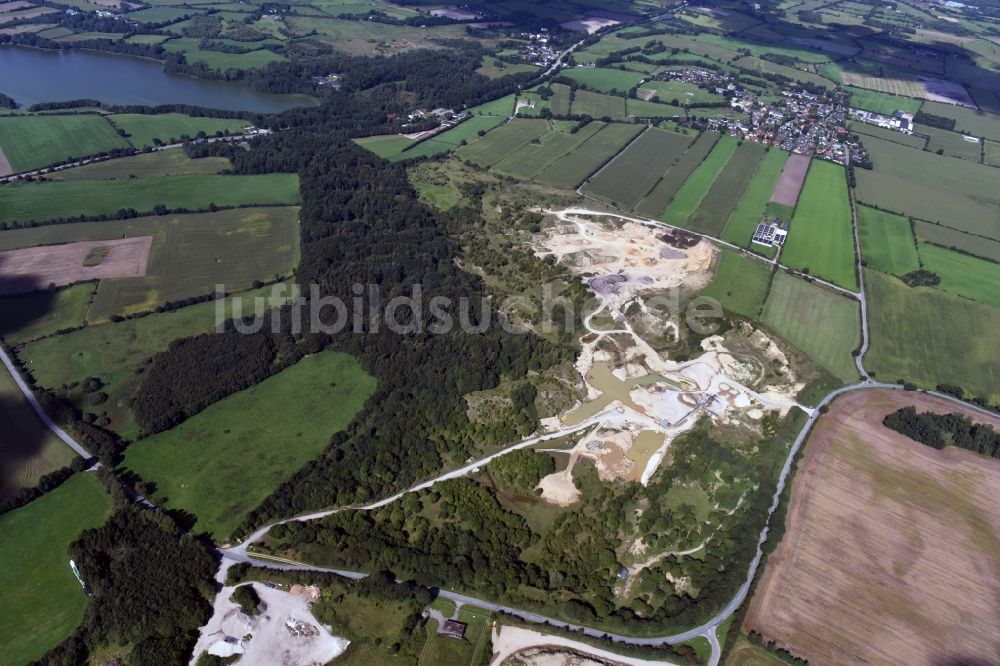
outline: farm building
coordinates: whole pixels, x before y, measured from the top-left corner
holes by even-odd
[[[464,623],[449,619],[444,621],[438,633],[457,639],[462,639],[466,630],[467,625]]]
[[[752,238],[752,242],[768,247],[783,244],[788,234],[788,221],[775,218],[773,219],[766,219],[759,224],[756,229]]]

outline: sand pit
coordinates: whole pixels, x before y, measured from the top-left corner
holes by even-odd
[[[103,241],[84,241],[61,245],[43,246],[0,252],[0,295],[19,294],[47,288],[51,285],[62,286],[84,281],[106,278],[129,277],[143,277],[146,273],[152,239],[151,235],[132,238]]]
[[[809,155],[792,154],[788,158],[772,194],[770,201],[776,203],[786,205],[794,208],[805,179],[811,159]]]
[[[526,663],[535,666],[668,666],[672,662],[648,659],[641,659],[620,655],[560,636],[547,635],[540,632],[516,627],[499,625],[493,628],[492,638],[493,656],[490,662],[490,666],[499,666],[516,654],[519,661],[508,662],[517,664]]]
[[[204,651],[222,657],[242,655],[237,663],[246,666],[272,666],[279,664],[286,666],[308,666],[327,663],[344,652],[349,644],[347,640],[333,636],[328,628],[321,625],[312,614],[308,606],[315,596],[307,588],[296,594],[254,583],[254,588],[266,606],[265,610],[255,617],[249,616],[229,600],[236,587],[223,587],[215,599],[213,616],[201,631],[191,663]]]
[[[881,425],[884,416],[904,406],[940,413],[961,412],[1000,429],[1000,417],[986,417],[950,402],[913,392],[873,390],[853,393],[837,399],[814,427],[794,478],[784,538],[768,561],[743,628],[755,631],[811,664],[898,664],[937,666],[945,664],[987,664],[1000,662],[996,620],[1000,615],[1000,490],[1000,461],[952,447],[939,452]]]

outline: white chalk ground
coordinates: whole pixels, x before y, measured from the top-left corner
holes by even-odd
[[[316,620],[308,606],[314,596],[307,591],[296,594],[254,583],[254,589],[268,608],[256,617],[247,616],[229,599],[236,587],[225,585],[216,597],[212,617],[202,629],[190,663],[194,663],[203,651],[222,657],[238,654],[243,655],[236,663],[245,666],[317,666],[328,663],[348,649],[349,641],[332,635],[329,628],[322,625]],[[227,567],[224,563],[219,575],[224,579]]]
[[[620,655],[593,647],[587,644],[559,636],[548,635],[537,631],[515,627],[498,625],[493,628],[492,638],[494,655],[489,666],[499,666],[504,660],[521,651],[537,647],[559,647],[571,649],[607,662],[629,666],[672,666],[673,662],[657,660],[647,660]]]

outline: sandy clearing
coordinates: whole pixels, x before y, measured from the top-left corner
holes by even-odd
[[[882,426],[884,415],[911,404],[920,411],[965,412],[974,419],[1000,428],[999,417],[988,417],[943,400],[917,393],[876,390],[851,393],[838,399],[818,423],[807,444],[794,481],[784,539],[769,560],[743,628],[755,631],[815,665],[856,663],[924,665],[998,663],[1000,657],[995,618],[1000,617],[1000,503],[1000,462],[954,447],[939,452]]]
[[[498,666],[510,657],[526,649],[538,647],[556,647],[567,648],[596,658],[604,662],[609,661],[614,665],[629,666],[670,666],[672,662],[657,660],[646,660],[620,655],[604,650],[596,648],[584,643],[559,636],[547,635],[540,632],[511,626],[495,625],[492,631],[493,655],[490,666]]]
[[[9,175],[13,173],[13,170],[8,160],[4,154],[2,148],[0,148],[0,177]]]
[[[597,17],[588,17],[590,18],[580,19],[563,23],[559,25],[567,30],[580,31],[585,31],[589,34],[593,34],[602,28],[619,24],[620,22],[614,19]]]
[[[83,241],[61,245],[43,246],[0,252],[0,295],[24,293],[47,288],[51,285],[62,286],[89,280],[118,277],[143,277],[146,273],[152,241],[152,235],[132,238],[101,241]],[[92,248],[109,248],[107,255],[99,265],[87,267],[82,264]]]
[[[343,653],[349,645],[349,641],[333,636],[330,631],[316,620],[308,606],[314,597],[305,591],[297,594],[253,583],[256,592],[268,608],[255,617],[248,616],[229,600],[236,586],[225,586],[218,594],[213,605],[213,616],[201,630],[191,663],[204,652],[223,657],[242,654],[237,663],[243,666],[272,666],[279,664],[286,666],[325,664]]]
[[[811,157],[807,155],[791,154],[787,160],[772,194],[770,201],[788,206],[795,207],[811,161]]]

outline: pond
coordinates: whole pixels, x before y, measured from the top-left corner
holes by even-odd
[[[14,45],[0,46],[0,91],[15,99],[23,108],[35,103],[81,99],[95,99],[108,104],[137,105],[184,104],[219,109],[270,113],[317,103],[314,99],[304,95],[279,95],[259,93],[243,83],[207,80],[167,73],[159,62],[135,57],[84,50],[44,50]]]

